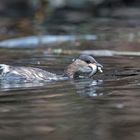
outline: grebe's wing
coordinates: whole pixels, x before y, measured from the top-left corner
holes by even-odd
[[[36,80],[34,81],[49,80],[51,78],[55,77],[56,75],[46,71],[38,68],[28,67],[20,67],[18,66],[16,67],[3,64],[0,64],[0,79],[10,81],[15,80],[19,80],[17,81],[21,80],[32,81]]]

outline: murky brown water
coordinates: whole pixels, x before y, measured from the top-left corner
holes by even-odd
[[[66,80],[35,84],[30,83],[24,84],[16,84],[0,83],[0,140],[14,140],[18,139],[29,140],[60,140],[128,140],[139,140],[140,138],[140,80],[140,61],[139,50],[140,52],[139,43],[139,33],[134,28],[126,29],[125,27],[117,28],[117,33],[115,28],[113,26],[111,30],[108,26],[95,32],[100,35],[98,40],[92,40],[88,41],[78,40],[62,43],[55,43],[47,45],[42,45],[45,47],[22,49],[8,49],[0,48],[0,63],[39,67],[58,74],[62,74],[64,67],[70,63],[72,59],[84,51],[91,52],[94,50],[108,50],[119,51],[118,55],[107,54],[97,55],[96,58],[104,67],[104,73],[96,75],[93,79],[71,80]],[[130,54],[126,53],[121,55],[121,51],[129,51]]]
[[[97,57],[97,60],[104,65],[104,73],[95,76],[95,79],[88,79],[76,81],[72,80],[68,81],[59,81],[47,83],[40,83],[40,85],[30,84],[12,84],[10,85],[2,83],[0,85],[0,139],[7,140],[23,139],[26,140],[37,140],[39,139],[44,140],[48,139],[53,140],[86,140],[105,140],[103,139],[112,140],[128,140],[139,139],[140,135],[140,109],[140,71],[139,69],[140,57],[124,56],[111,56],[109,57]],[[10,51],[1,49],[1,63],[5,63],[17,65],[30,65],[35,67],[46,68],[50,71],[60,74],[63,72],[63,68],[77,55],[61,55],[41,53],[47,50],[18,50],[17,55],[11,48]]]

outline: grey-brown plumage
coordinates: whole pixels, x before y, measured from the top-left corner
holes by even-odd
[[[60,76],[57,76],[57,75],[44,70],[38,68],[28,67],[11,66],[3,64],[0,64],[0,79],[13,82],[11,81],[23,81],[28,82],[41,81],[56,80],[60,78]],[[98,67],[102,67],[101,65],[97,63],[93,57],[86,55],[80,55],[80,57],[76,59],[69,65],[65,68],[64,72],[64,76],[68,77],[69,78],[76,78],[82,76],[84,76],[89,77],[93,75],[98,71]]]
[[[51,73],[47,71],[37,68],[29,67],[16,67],[2,64],[1,66],[0,64],[1,73],[1,77],[0,79],[5,80],[11,80],[9,81],[15,80],[30,81],[39,80],[37,81],[51,80],[51,78],[55,78],[56,76],[56,74]]]
[[[88,73],[88,74],[91,73],[92,69],[89,67],[88,66],[88,64],[86,62],[79,59],[76,59],[72,64],[68,65],[64,71],[65,75],[66,75],[70,78],[75,78],[79,76],[81,72],[81,74],[82,76],[82,72],[83,74],[84,72],[83,73],[82,70],[80,69],[88,67],[87,68],[89,70],[86,70],[85,73]]]
[[[103,67],[103,66],[96,61],[92,56],[88,55],[80,55],[78,58],[73,61],[73,63],[67,66],[64,72],[69,78],[85,77],[90,77],[97,73],[99,69]]]

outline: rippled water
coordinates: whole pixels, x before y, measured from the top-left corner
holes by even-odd
[[[106,57],[98,57],[96,58],[100,63],[104,65],[104,73],[96,75],[94,79],[70,80],[56,81],[47,83],[27,84],[12,84],[0,83],[0,139],[5,140],[14,140],[18,139],[31,140],[44,140],[48,139],[53,140],[105,140],[131,140],[135,139],[139,140],[140,136],[140,94],[140,68],[139,70],[140,57],[124,56],[110,56]],[[38,67],[60,74],[63,73],[63,68],[71,62],[72,58],[77,55],[58,55],[42,53],[46,50],[40,51],[28,50],[20,50],[16,55],[14,50],[2,50],[1,48],[0,62],[16,65],[22,65]]]

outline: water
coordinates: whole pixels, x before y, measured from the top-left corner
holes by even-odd
[[[39,139],[44,140],[48,139],[53,140],[93,140],[117,140],[115,139],[126,140],[130,139],[139,140],[140,134],[139,135],[140,125],[139,127],[140,119],[140,110],[139,112],[140,104],[140,69],[139,71],[140,56],[101,56],[96,58],[100,63],[104,65],[104,73],[96,75],[94,79],[72,80],[52,81],[54,82],[31,84],[33,83],[21,84],[12,84],[0,83],[0,139],[5,140],[14,140],[18,139],[31,140],[37,140]],[[42,50],[31,49],[27,50],[17,50],[17,54],[13,49],[6,50],[2,48],[0,52],[1,62],[16,65],[24,65],[42,68],[62,75],[65,66],[69,64],[74,57],[78,55],[50,54],[43,53],[48,50],[42,48]]]
[[[140,79],[140,48],[139,37],[140,35],[138,26],[140,22],[133,20],[98,19],[94,19],[92,23],[91,19],[88,24],[88,25],[84,23],[79,26],[75,27],[75,25],[68,27],[74,30],[67,32],[67,36],[61,36],[61,41],[59,36],[43,36],[46,37],[50,37],[50,41],[46,42],[40,42],[40,36],[25,37],[18,39],[7,40],[8,36],[7,31],[5,37],[2,33],[1,38],[5,39],[4,41],[0,41],[0,52],[0,63],[2,63],[19,66],[31,66],[41,68],[57,74],[59,75],[63,73],[64,68],[76,57],[81,53],[91,53],[96,56],[96,60],[104,66],[104,73],[95,75],[93,79],[71,80],[66,80],[54,81],[43,83],[26,83],[22,84],[18,83],[6,83],[0,82],[0,140],[16,140],[20,139],[25,140],[93,140],[140,140]],[[73,34],[82,34],[82,38],[73,38]],[[60,30],[63,26],[55,25],[53,32],[56,32],[56,28]],[[93,36],[85,38],[85,34]],[[54,27],[51,26],[50,30]]]

